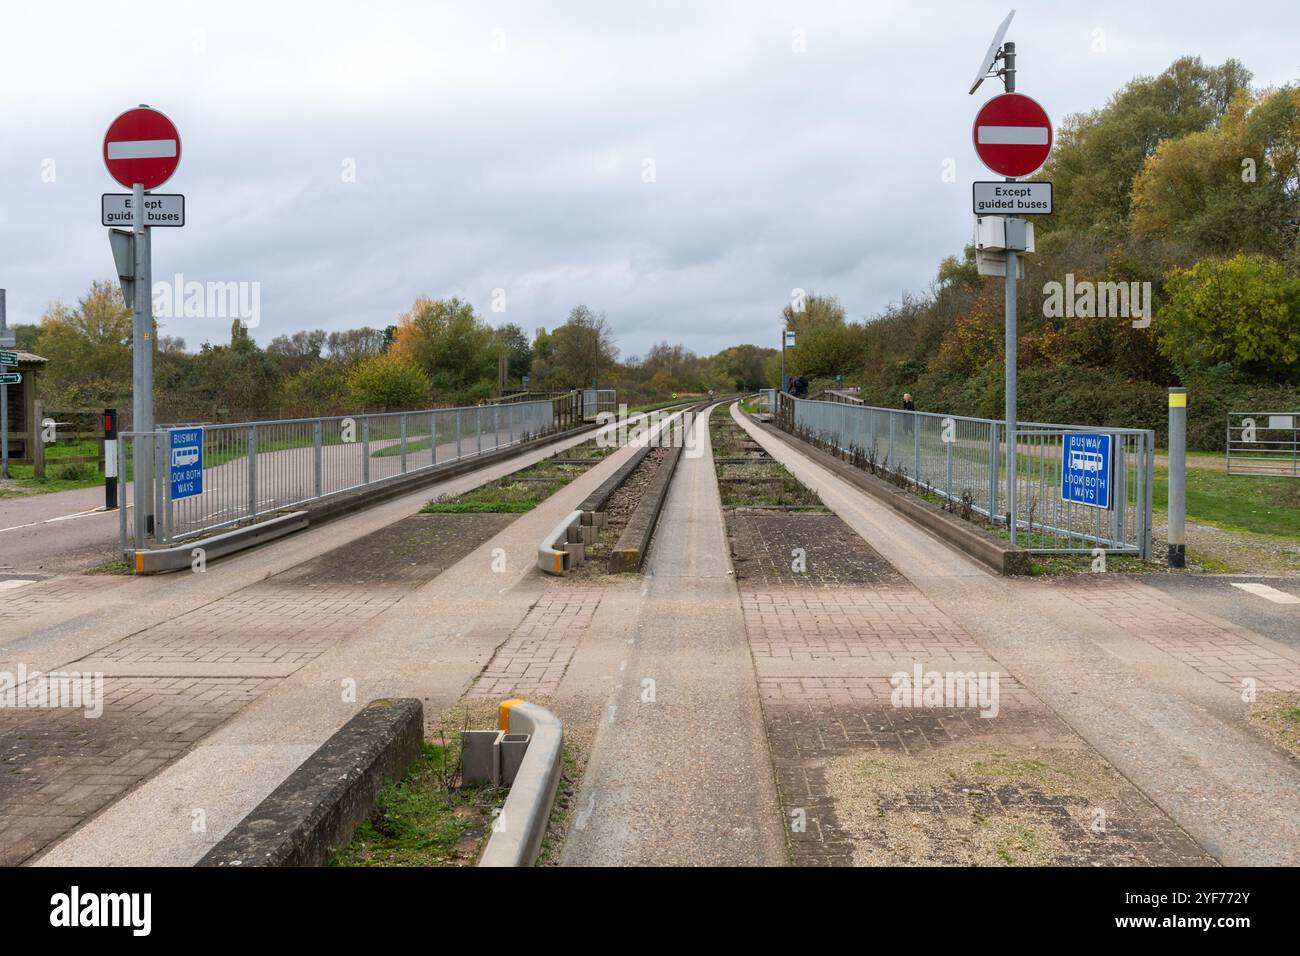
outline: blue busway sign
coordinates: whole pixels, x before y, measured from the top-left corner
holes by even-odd
[[[1112,436],[1107,434],[1065,434],[1062,449],[1062,475],[1061,500],[1099,508],[1108,509],[1111,505],[1111,494]]]
[[[179,500],[200,495],[203,491],[203,429],[199,427],[171,429],[168,434],[168,453],[170,461],[171,500]]]

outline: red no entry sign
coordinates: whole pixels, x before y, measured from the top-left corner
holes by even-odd
[[[179,163],[181,152],[180,138],[175,126],[164,114],[144,106],[125,111],[111,123],[105,135],[103,147],[105,164],[113,178],[124,187],[130,189],[136,183],[142,183],[145,190],[155,189],[167,181],[175,171]]]
[[[975,120],[973,133],[975,148],[980,158],[988,168],[1005,176],[1020,177],[1031,175],[1040,168],[1047,158],[1052,145],[1052,124],[1045,110],[1032,98],[1016,93],[1005,93],[990,100],[981,108]]]

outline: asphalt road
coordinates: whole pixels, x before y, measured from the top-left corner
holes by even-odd
[[[1204,576],[1151,574],[1134,576],[1143,583],[1172,597],[1182,607],[1194,613],[1214,615],[1300,651],[1300,578],[1260,576]],[[1235,586],[1242,584],[1259,584],[1270,590],[1263,595]],[[1297,603],[1280,603],[1278,598],[1293,597]]]

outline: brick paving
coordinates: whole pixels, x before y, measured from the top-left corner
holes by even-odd
[[[0,709],[0,866],[21,863],[171,762],[277,681],[263,676],[209,676],[214,666],[279,665],[291,672],[364,627],[407,594],[480,546],[516,515],[432,515],[408,518],[292,569],[99,649],[85,659],[105,669],[103,715],[88,720],[81,710]],[[81,599],[120,579],[86,577],[60,579],[15,590],[28,610]],[[115,664],[135,673],[156,664],[168,674],[192,665],[191,676],[112,676]],[[74,661],[60,670],[78,670]]]
[[[0,710],[0,865],[17,865],[176,758],[270,686],[271,680],[230,678],[103,678],[103,714],[91,719],[80,708]]]
[[[793,860],[798,865],[989,865],[1008,864],[1185,865],[1212,862],[1178,826],[1106,763],[1030,691],[1003,670],[983,648],[917,590],[905,585],[885,585],[875,588],[742,588],[741,598]],[[895,706],[893,678],[899,671],[913,677],[918,663],[924,673],[998,675],[997,715],[983,718],[980,706]]]
[[[1092,614],[1151,644],[1217,682],[1238,691],[1244,689],[1246,680],[1254,680],[1257,692],[1300,692],[1300,662],[1281,655],[1245,637],[1204,620],[1161,599],[1159,593],[1138,583],[1119,579],[1096,580],[1087,576],[1066,586],[1068,596]]]
[[[3,592],[5,613],[8,616],[34,615],[55,607],[59,607],[73,601],[92,600],[95,594],[121,583],[122,578],[114,575],[78,575],[42,580]]]
[[[557,582],[551,584],[495,654],[467,694],[472,699],[523,697],[547,697],[555,693],[579,643],[590,625],[603,593],[600,588],[577,588]]]
[[[306,664],[399,601],[408,589],[388,588],[379,590],[337,589],[325,584],[314,587],[289,586],[268,582],[250,587],[95,652],[94,660],[137,663],[257,663]]]
[[[737,579],[752,587],[815,588],[895,584],[906,585],[905,579],[839,517],[830,513],[789,513],[739,509],[727,512],[727,527]]]

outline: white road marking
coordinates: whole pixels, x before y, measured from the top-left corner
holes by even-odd
[[[128,159],[163,158],[169,158],[177,156],[177,141],[173,139],[158,140],[116,141],[107,143],[107,158],[111,160]]]
[[[90,516],[96,514],[103,513],[107,510],[102,506],[90,510],[41,520],[4,528],[0,528],[0,533],[22,529],[48,523],[52,523]]]
[[[1260,583],[1243,583],[1231,582],[1232,586],[1278,604],[1300,604],[1300,597]]]
[[[1048,145],[1048,128],[1040,126],[978,126],[977,131],[978,142],[982,144],[1027,145]]]
[[[0,590],[15,589],[29,584],[36,583],[35,579],[9,579],[0,581]]]

